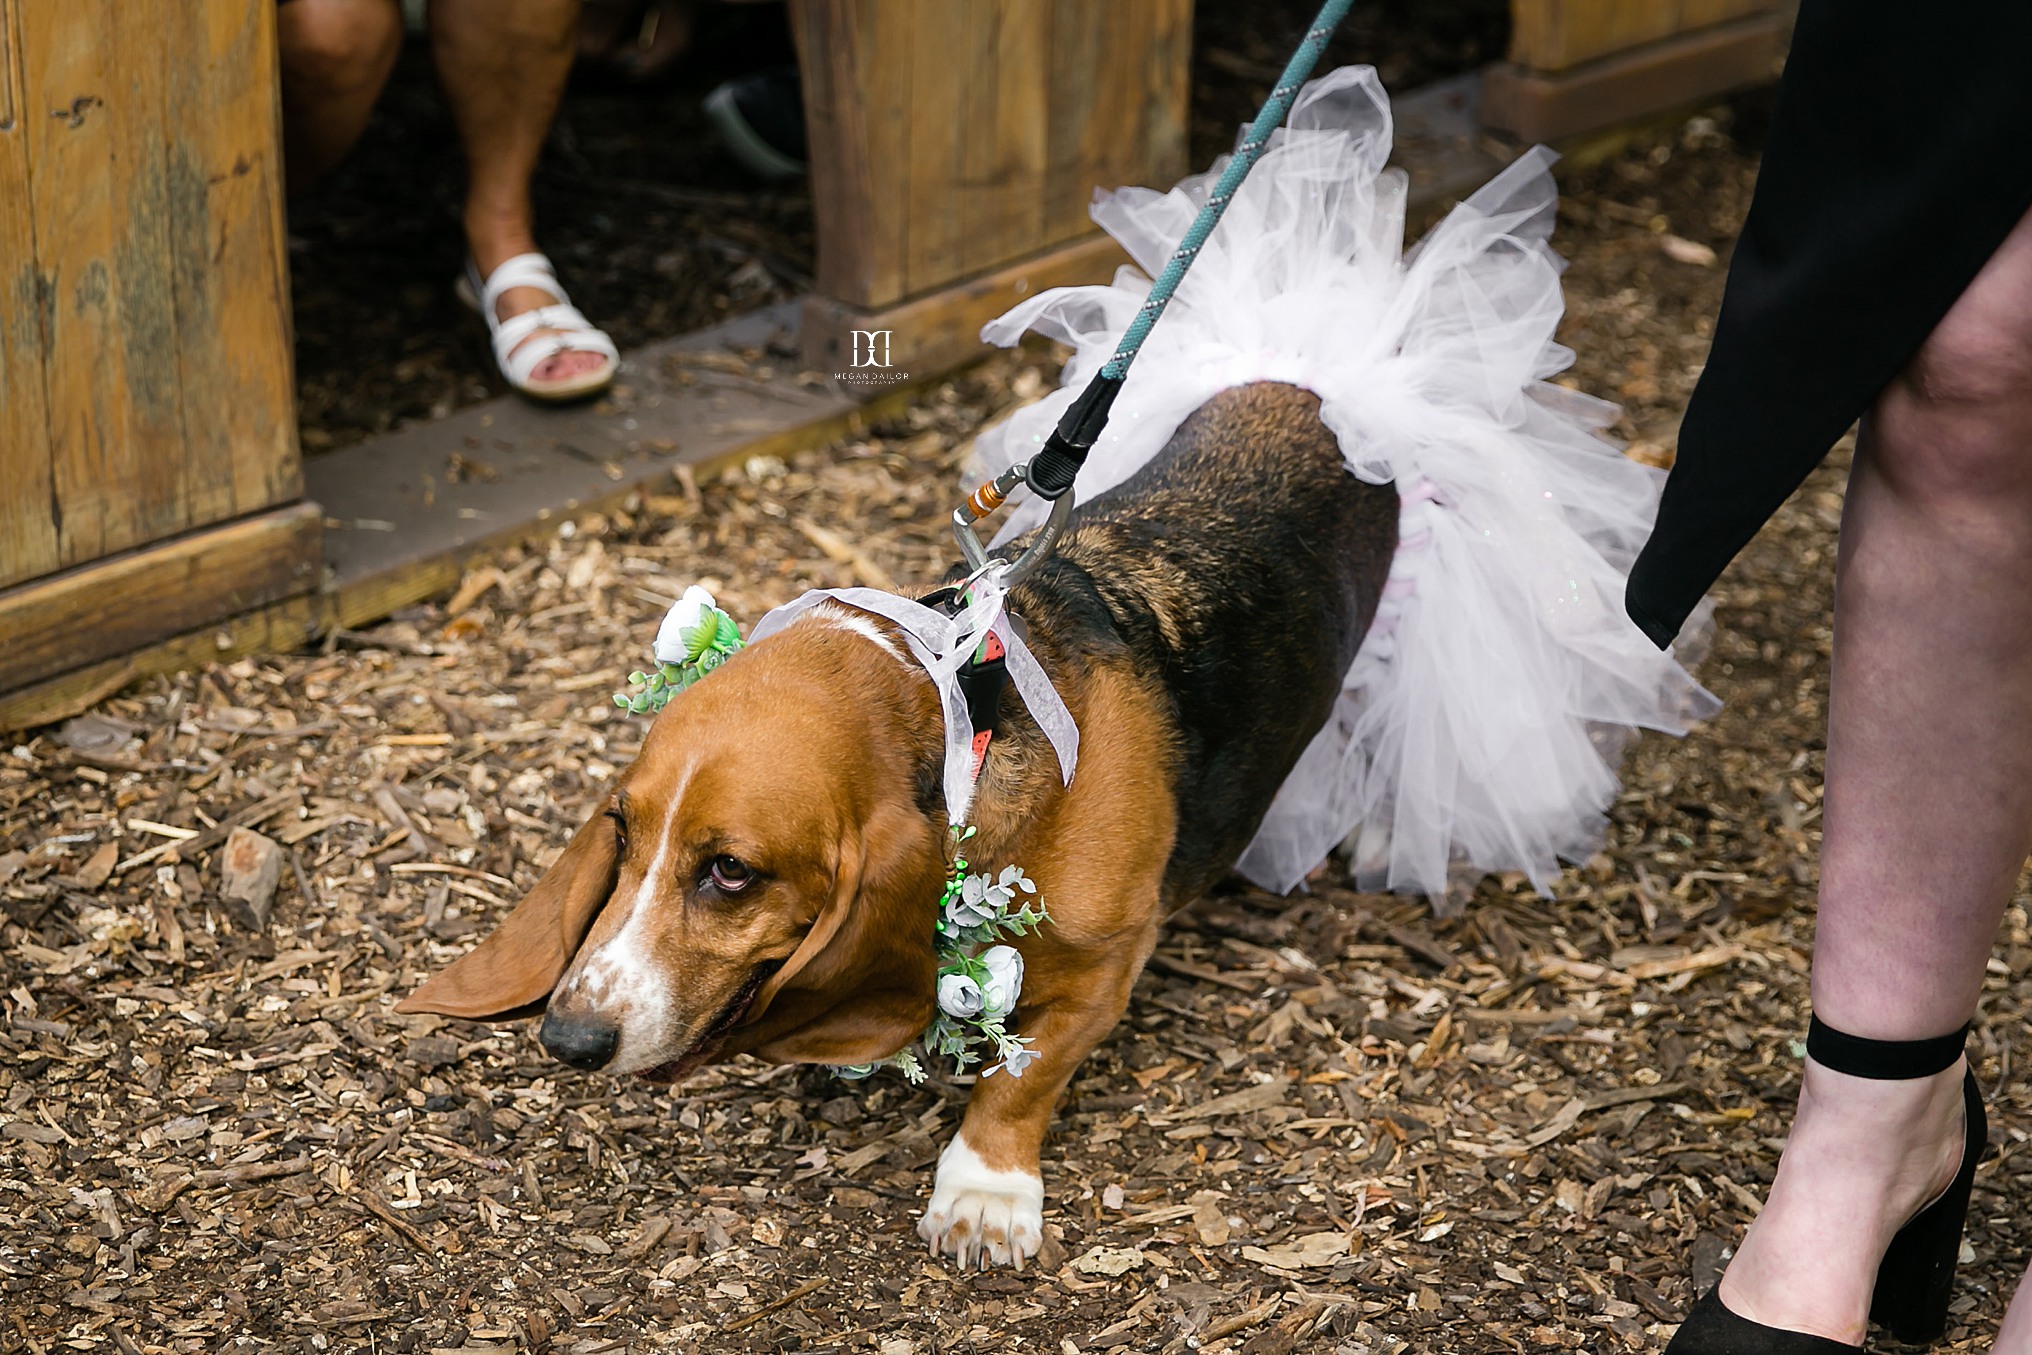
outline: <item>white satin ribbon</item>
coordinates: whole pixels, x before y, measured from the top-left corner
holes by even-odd
[[[1065,784],[1070,784],[1076,766],[1079,735],[1074,720],[1033,654],[1014,632],[1005,615],[1006,591],[997,572],[990,572],[964,585],[968,605],[951,618],[916,601],[871,588],[812,590],[766,614],[754,627],[748,642],[753,644],[786,627],[797,615],[829,599],[885,618],[900,626],[914,656],[923,666],[939,692],[945,720],[945,759],[942,782],[951,824],[963,824],[973,793],[972,742],[975,733],[958,673],[991,630],[1005,645],[1007,672],[1035,721],[1055,750]]]

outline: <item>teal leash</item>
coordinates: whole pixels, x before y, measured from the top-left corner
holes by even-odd
[[[970,568],[982,568],[989,558],[971,524],[995,511],[1020,483],[1053,504],[1050,518],[1021,558],[1007,568],[1004,583],[1013,584],[1048,556],[1070,513],[1069,492],[1105,425],[1111,408],[1142,345],[1225,212],[1244,179],[1263,154],[1273,131],[1282,123],[1333,34],[1350,8],[1353,0],[1326,0],[1197,216],[1157,278],[1107,364],[1070,405],[1037,454],[979,487],[953,515],[954,532]]]
[[[1236,191],[1263,153],[1272,132],[1284,121],[1296,96],[1313,69],[1333,33],[1350,9],[1352,0],[1327,0],[1216,184],[1210,196],[1157,279],[1098,380],[1122,381],[1154,324],[1162,314],[1196,256],[1224,214]]]

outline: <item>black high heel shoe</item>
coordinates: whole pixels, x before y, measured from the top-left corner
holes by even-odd
[[[1972,1069],[1964,1077],[1965,1147],[1960,1167],[1948,1188],[1903,1226],[1892,1238],[1877,1273],[1869,1317],[1903,1343],[1930,1344],[1944,1333],[1974,1175],[1987,1144],[1987,1119]],[[1963,1054],[1968,1027],[1939,1038],[1901,1042],[1862,1039],[1835,1030],[1813,1017],[1806,1047],[1809,1057],[1832,1071],[1873,1080],[1909,1080],[1937,1075]],[[1821,1336],[1764,1326],[1732,1313],[1720,1300],[1718,1287],[1702,1296],[1667,1347],[1666,1355],[1851,1355],[1857,1348]]]

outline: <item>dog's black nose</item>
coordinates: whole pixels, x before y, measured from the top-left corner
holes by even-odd
[[[540,1042],[557,1059],[581,1070],[595,1070],[607,1064],[613,1056],[618,1042],[618,1029],[599,1021],[569,1017],[552,1012],[547,1013],[540,1029]]]

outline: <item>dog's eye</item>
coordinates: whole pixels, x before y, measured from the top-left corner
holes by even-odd
[[[718,855],[709,862],[707,874],[712,884],[723,893],[737,893],[749,886],[755,877],[753,871],[737,858],[727,855]]]
[[[619,845],[625,853],[628,841],[627,824],[622,811],[617,807],[610,807],[604,812],[614,825]]]

